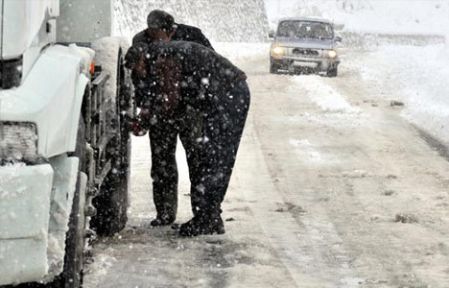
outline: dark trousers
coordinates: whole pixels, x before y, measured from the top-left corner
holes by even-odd
[[[163,117],[156,116],[151,119],[151,123],[149,133],[152,157],[152,162],[151,175],[153,182],[153,199],[156,209],[158,217],[175,219],[177,208],[177,195],[178,175],[176,159],[176,148],[178,132],[178,125],[174,120]]]
[[[202,124],[202,135],[201,139],[197,139],[195,149],[197,154],[196,158],[200,164],[197,168],[197,174],[194,180],[195,186],[192,185],[192,206],[198,213],[207,215],[207,217],[221,214],[221,204],[223,201],[230,181],[247,115],[250,103],[250,92],[246,81],[241,81],[235,85],[226,93],[214,96],[211,107],[204,114]]]
[[[243,81],[234,86],[230,90],[214,100],[216,105],[207,108],[208,111],[202,111],[189,105],[177,118],[165,116],[154,116],[149,126],[149,130],[152,158],[152,168],[151,175],[153,182],[153,198],[158,217],[167,217],[175,219],[177,208],[177,197],[178,175],[176,159],[176,147],[178,134],[185,149],[191,185],[191,203],[193,215],[214,214],[221,213],[221,205],[228,187],[235,161],[250,103],[250,95],[247,83]]]
[[[178,174],[176,158],[177,137],[179,136],[186,151],[187,160],[189,168],[189,174],[194,174],[193,170],[197,165],[192,152],[192,131],[186,127],[183,121],[169,116],[153,116],[149,126],[149,133],[152,157],[152,164],[151,175],[153,182],[153,199],[156,209],[158,217],[175,219],[176,217],[178,198]]]

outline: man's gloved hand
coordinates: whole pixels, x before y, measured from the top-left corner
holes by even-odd
[[[147,73],[145,60],[145,56],[143,55],[141,55],[135,66],[134,65],[133,69],[137,74],[140,78],[145,78],[147,77]]]
[[[135,119],[130,123],[131,127],[131,130],[134,136],[144,136],[147,132],[147,128],[146,130],[143,126],[142,128],[141,120],[139,119]]]
[[[139,115],[137,115],[136,119],[132,119],[130,123],[130,129],[135,136],[144,136],[147,132],[148,130],[145,124],[150,120],[150,110],[145,108],[140,111]]]

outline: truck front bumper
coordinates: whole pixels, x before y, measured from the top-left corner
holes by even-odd
[[[6,166],[0,166],[0,281],[0,285],[6,285],[34,281],[43,277],[48,271],[47,254],[50,208],[50,203],[53,181],[53,168],[48,164],[31,166],[20,165]]]

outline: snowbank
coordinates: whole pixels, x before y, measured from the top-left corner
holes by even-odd
[[[147,1],[135,0],[115,0],[114,5],[114,28],[117,35],[132,37],[132,35],[143,29],[146,25],[146,18],[148,13],[154,9],[162,9],[172,14],[177,22],[197,26],[201,28],[206,36],[212,40],[224,42],[256,42],[265,41],[268,34],[268,23],[265,11],[264,0],[247,0],[243,1],[237,0],[218,1],[212,0],[175,0],[171,1],[161,0],[151,0]]]
[[[410,121],[442,141],[449,145],[449,131],[448,127],[449,119],[449,86],[446,81],[449,77],[449,61],[447,57],[447,44],[422,47],[410,46],[384,46],[369,54],[364,64],[360,63],[357,68],[361,73],[363,79],[385,88],[386,93],[382,96],[400,100],[406,104],[402,115]]]

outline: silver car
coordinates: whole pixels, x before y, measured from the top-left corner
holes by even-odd
[[[310,18],[285,18],[280,20],[276,32],[270,33],[270,38],[274,38],[270,50],[270,72],[275,73],[282,71],[293,73],[324,73],[330,77],[336,77],[338,73],[338,66],[340,62],[338,54],[336,50],[336,45],[342,38],[335,36],[333,24],[327,20]]]

